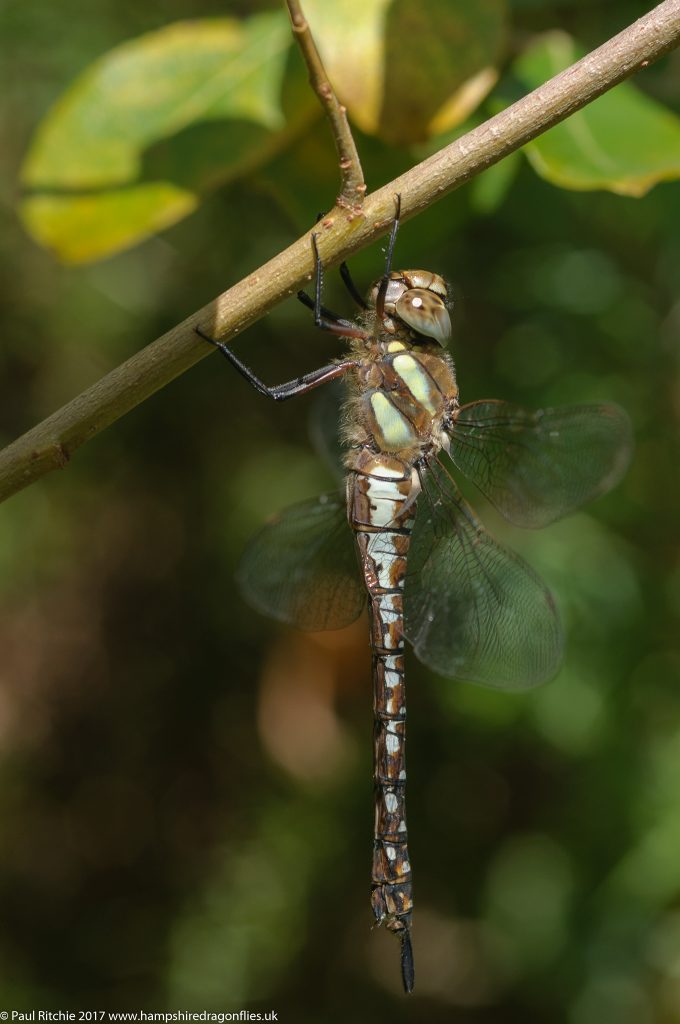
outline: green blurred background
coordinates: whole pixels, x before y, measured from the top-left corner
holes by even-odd
[[[245,541],[271,512],[333,485],[309,438],[310,398],[279,406],[259,398],[214,355],[81,449],[67,470],[45,478],[0,508],[0,1004],[3,1009],[277,1010],[280,1020],[621,1024],[680,1022],[680,753],[677,372],[680,307],[680,186],[662,183],[641,199],[555,188],[518,159],[502,187],[482,177],[402,227],[397,264],[435,268],[451,281],[456,301],[453,349],[463,400],[497,396],[531,407],[596,399],[618,400],[633,419],[637,447],[629,475],[613,494],[572,518],[534,535],[504,527],[477,501],[489,526],[542,573],[555,592],[567,630],[565,666],[554,682],[528,695],[505,695],[434,678],[409,658],[409,823],[415,875],[416,992],[407,1000],[400,992],[397,943],[372,930],[368,901],[372,827],[370,662],[363,622],[337,634],[302,637],[251,613],[237,594],[232,577]],[[0,71],[0,298],[0,440],[9,441],[295,239],[337,192],[332,145],[320,119],[269,164],[211,194],[191,217],[131,250],[85,267],[63,266],[28,237],[17,215],[19,169],[39,119],[78,72],[121,41],[186,17],[251,14],[274,4],[102,1],[95,6],[5,0],[0,14],[5,53]],[[336,340],[314,331],[308,313],[291,299],[250,330],[236,348],[266,381],[276,383],[323,364],[338,353]],[[509,52],[539,30],[562,27],[591,49],[645,11],[641,3],[514,0]],[[382,185],[415,161],[415,154],[357,133],[369,187]],[[680,62],[675,54],[638,77],[637,87],[679,112]],[[351,264],[362,288],[381,272],[382,249],[375,245]],[[335,274],[328,274],[327,305],[350,310]]]

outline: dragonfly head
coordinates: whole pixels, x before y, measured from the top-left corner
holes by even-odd
[[[430,338],[445,346],[451,335],[451,323],[447,304],[448,296],[445,281],[438,275],[424,270],[408,270],[406,271],[393,271],[389,276],[385,292],[384,309],[385,317],[393,321],[399,321],[406,326],[410,333]],[[375,306],[382,279],[374,283],[369,293],[368,300],[371,305]]]

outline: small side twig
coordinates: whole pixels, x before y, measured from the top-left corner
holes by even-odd
[[[366,186],[356,145],[347,119],[346,108],[339,103],[326,72],[308,23],[301,8],[299,0],[286,0],[291,20],[294,35],[309,71],[310,82],[320,101],[330,122],[338,155],[341,175],[341,191],[337,199],[338,206],[353,209],[361,206],[366,190]]]

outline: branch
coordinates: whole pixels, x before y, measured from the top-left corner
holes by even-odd
[[[366,189],[359,157],[346,114],[346,108],[339,103],[324,67],[313,37],[298,0],[287,0],[294,35],[308,68],[310,82],[320,101],[330,122],[338,155],[342,184],[341,192],[337,200],[337,205],[352,210],[356,213],[363,202]]]
[[[316,227],[323,265],[335,265],[383,235],[392,222],[395,192],[401,195],[401,218],[406,220],[565,118],[677,45],[680,40],[680,0],[666,0],[611,40],[516,103],[366,198],[361,214],[337,207]],[[193,331],[197,324],[214,336],[232,339],[312,278],[313,257],[308,233],[277,256],[97,382],[93,386],[0,452],[0,501],[52,470],[64,466],[75,449],[210,353],[211,349]]]

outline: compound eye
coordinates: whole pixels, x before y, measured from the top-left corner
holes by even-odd
[[[433,339],[444,347],[451,334],[451,324],[448,311],[442,299],[430,290],[419,288],[414,288],[406,291],[400,296],[395,305],[395,310],[400,319],[419,334]]]

